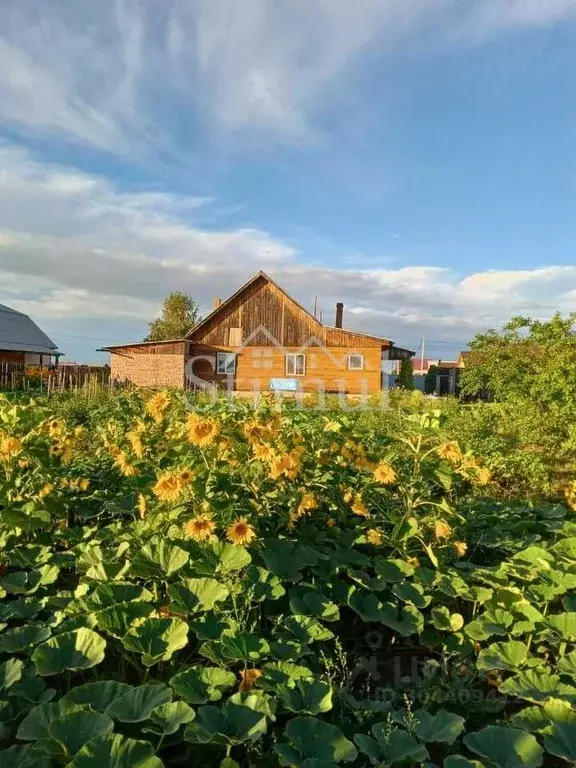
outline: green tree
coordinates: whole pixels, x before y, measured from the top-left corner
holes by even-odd
[[[518,424],[525,423],[525,442],[539,445],[550,452],[550,461],[558,461],[560,454],[573,451],[576,445],[576,312],[565,317],[557,313],[548,321],[533,320],[525,317],[515,317],[499,331],[491,330],[476,336],[470,344],[471,352],[461,373],[461,395],[474,395],[482,391],[490,393],[495,401],[510,405]]]
[[[149,323],[149,332],[144,341],[158,341],[183,338],[200,319],[198,306],[191,296],[184,292],[176,291],[171,293],[164,299],[161,316]]]
[[[424,390],[426,394],[431,394],[436,391],[437,381],[437,375],[441,369],[436,365],[431,365],[428,370],[425,376],[424,385]]]
[[[413,367],[413,363],[411,357],[404,357],[401,362],[399,375],[396,380],[396,385],[400,388],[407,390],[415,390]]]

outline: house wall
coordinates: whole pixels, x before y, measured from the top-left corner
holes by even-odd
[[[8,351],[0,350],[0,363],[12,363],[23,364],[25,361],[25,352]]]
[[[299,381],[302,391],[344,392],[354,394],[379,392],[381,388],[381,349],[373,347],[362,348],[336,347],[325,348],[317,346],[306,349],[306,372],[304,376],[287,376],[285,353],[299,353],[303,350],[297,346],[281,349],[269,346],[243,347],[193,345],[188,359],[187,372],[194,376],[186,381],[188,386],[205,382],[217,383],[223,387],[227,387],[227,376],[216,374],[216,357],[218,351],[233,352],[237,355],[235,375],[230,383],[233,389],[239,391],[268,391],[270,378],[293,378]],[[364,371],[348,370],[347,356],[352,353],[364,355]]]
[[[129,381],[137,386],[154,388],[161,387],[182,389],[184,385],[184,370],[186,341],[163,345],[144,345],[140,347],[128,347],[121,349],[116,349],[111,356],[111,377],[120,381]]]

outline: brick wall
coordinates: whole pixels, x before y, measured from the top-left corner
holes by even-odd
[[[175,351],[172,347],[169,352],[161,347],[152,347],[128,348],[116,351],[111,356],[111,377],[120,381],[130,381],[137,386],[156,388],[184,388],[184,345],[180,351]]]

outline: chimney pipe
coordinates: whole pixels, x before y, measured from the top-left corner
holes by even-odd
[[[343,315],[344,305],[341,301],[336,304],[336,312],[335,327],[339,328],[343,328]]]
[[[219,297],[215,297],[213,300],[212,304],[212,308],[215,309],[217,309],[222,303],[222,299]]]

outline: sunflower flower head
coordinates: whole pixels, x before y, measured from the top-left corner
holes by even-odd
[[[115,465],[123,476],[128,477],[134,476],[138,474],[138,470],[128,459],[126,455],[123,451],[118,451],[114,458],[114,463]]]
[[[201,447],[213,444],[220,431],[220,426],[216,420],[208,418],[204,418],[192,412],[188,417],[186,425],[188,441],[192,444]]]
[[[167,392],[158,392],[148,399],[145,408],[146,413],[157,423],[162,422],[165,413],[170,403],[170,398]]]
[[[188,485],[194,478],[194,474],[191,469],[183,468],[179,473],[178,477],[183,486]]]
[[[351,509],[354,514],[361,517],[368,518],[370,515],[368,509],[365,504],[362,498],[359,494],[356,494],[353,499],[351,506]]]
[[[366,538],[369,543],[374,546],[381,546],[383,538],[381,532],[375,529],[371,529],[367,531]]]
[[[466,542],[458,541],[453,543],[454,549],[458,557],[463,557],[466,553],[468,548]]]
[[[182,490],[182,484],[178,476],[171,473],[167,473],[160,476],[157,481],[152,490],[155,496],[162,501],[174,501],[178,499]]]
[[[248,521],[243,518],[239,518],[227,527],[227,537],[230,542],[237,545],[245,545],[250,543],[256,536],[254,528]]]
[[[397,477],[394,469],[386,460],[381,460],[374,470],[373,474],[374,478],[379,484],[386,485],[394,483]]]
[[[17,455],[22,449],[22,442],[18,438],[12,437],[4,437],[0,442],[0,454],[4,456],[5,458],[10,459]]]
[[[434,532],[435,538],[438,540],[447,539],[451,536],[452,532],[452,528],[443,520],[439,520],[435,523]]]
[[[208,541],[214,533],[216,526],[214,522],[206,515],[199,515],[185,522],[183,527],[183,531],[185,535],[194,540],[200,542]]]
[[[440,457],[452,464],[457,464],[461,462],[462,458],[462,454],[460,447],[456,441],[448,441],[437,448],[437,452]]]
[[[146,515],[147,511],[147,500],[145,496],[141,493],[139,493],[138,496],[137,509],[138,507],[138,515],[140,519],[144,519]]]

